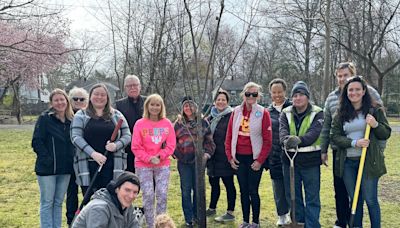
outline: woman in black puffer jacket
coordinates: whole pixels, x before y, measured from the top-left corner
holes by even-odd
[[[211,131],[213,134],[213,140],[216,145],[215,151],[212,157],[207,161],[207,173],[209,177],[209,182],[211,186],[211,197],[209,207],[206,212],[207,216],[211,216],[216,214],[217,203],[220,195],[220,189],[219,180],[222,179],[227,193],[228,208],[225,214],[214,219],[219,222],[224,222],[233,221],[235,218],[233,214],[234,208],[235,208],[236,192],[233,179],[234,171],[227,159],[225,151],[225,138],[230,117],[233,109],[229,105],[229,94],[224,90],[220,90],[214,99],[214,107],[212,107],[210,116],[208,118],[210,125]]]
[[[287,224],[290,222],[289,209],[289,200],[291,199],[286,199],[285,195],[285,191],[283,179],[282,162],[282,157],[283,153],[279,137],[279,118],[282,110],[292,104],[286,97],[286,83],[283,79],[277,78],[269,82],[269,87],[270,95],[272,99],[272,103],[269,105],[268,110],[270,112],[270,116],[272,125],[273,135],[272,139],[273,145],[270,154],[268,158],[264,163],[264,167],[267,171],[269,168],[272,182],[274,197],[278,218],[277,225],[279,226]]]

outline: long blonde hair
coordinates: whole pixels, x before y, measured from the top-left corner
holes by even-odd
[[[50,98],[49,96],[50,103],[51,103],[54,96],[57,95],[63,95],[67,102],[67,106],[65,112],[65,118],[72,121],[74,114],[71,103],[70,102],[69,98],[67,94],[64,90],[57,88],[50,93]]]

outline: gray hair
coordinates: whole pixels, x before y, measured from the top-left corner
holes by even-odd
[[[258,89],[259,97],[261,97],[263,95],[262,90],[262,86],[254,82],[248,82],[244,87],[241,93],[240,94],[241,97],[243,97],[246,91],[247,92],[250,88],[254,87]]]
[[[132,75],[127,75],[124,80],[124,86],[128,80],[134,80],[140,83],[138,84],[141,84],[139,77],[135,75],[131,74]]]
[[[71,98],[75,96],[77,94],[82,94],[85,99],[87,100],[89,97],[89,95],[87,91],[83,88],[77,87],[73,87],[69,92],[68,96],[70,97],[68,98]]]

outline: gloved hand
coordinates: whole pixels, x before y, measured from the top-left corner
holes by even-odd
[[[293,149],[297,147],[301,142],[301,139],[297,136],[289,136],[284,143],[286,148],[289,149]]]

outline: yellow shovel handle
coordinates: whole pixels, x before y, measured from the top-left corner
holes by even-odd
[[[363,172],[364,165],[366,156],[367,148],[368,147],[363,147],[358,170],[357,178],[354,195],[352,204],[351,213],[354,214],[355,214],[356,211],[359,194],[360,188]],[[371,127],[369,124],[367,124],[365,133],[364,138],[365,139],[369,139],[369,138]]]

